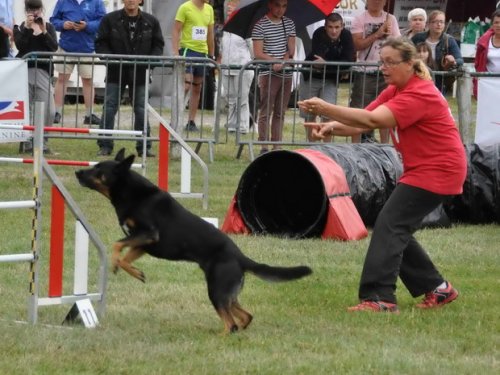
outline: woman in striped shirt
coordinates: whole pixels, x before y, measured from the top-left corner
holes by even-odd
[[[254,54],[255,60],[282,60],[281,62],[272,64],[259,71],[258,82],[260,98],[259,105],[258,128],[258,141],[269,141],[269,122],[271,126],[271,136],[270,140],[273,144],[273,149],[280,148],[275,142],[281,142],[285,113],[291,95],[292,79],[292,72],[283,71],[285,60],[293,60],[295,48],[295,24],[292,20],[284,16],[289,0],[269,0],[268,13],[256,23],[252,32]],[[264,153],[268,151],[267,145],[263,144],[260,153]]]

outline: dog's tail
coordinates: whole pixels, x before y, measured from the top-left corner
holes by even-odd
[[[283,281],[287,281],[301,278],[311,274],[312,273],[312,269],[306,266],[287,267],[283,267],[271,266],[255,262],[253,260],[246,258],[242,265],[244,269],[267,281],[278,282]]]

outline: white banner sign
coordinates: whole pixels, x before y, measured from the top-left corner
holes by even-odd
[[[23,60],[12,59],[14,60],[0,60],[0,124],[11,125],[29,125],[29,102],[28,79],[28,74],[27,63]],[[12,131],[3,129],[0,133],[0,142],[8,142],[24,140],[26,137],[26,133],[18,130]]]
[[[352,22],[353,18],[365,11],[365,0],[341,0],[335,9],[335,13],[339,13],[343,17],[346,28],[350,29]]]
[[[427,15],[434,10],[440,10],[446,12],[447,0],[397,0],[394,4],[394,15],[398,22],[399,27],[403,29],[408,28],[408,21],[407,16],[410,11],[416,8],[421,8],[426,10]]]
[[[500,85],[500,78],[479,78],[478,87],[477,113],[475,139],[475,143],[481,145],[500,144],[500,106],[497,104],[500,103],[500,91],[498,88]]]

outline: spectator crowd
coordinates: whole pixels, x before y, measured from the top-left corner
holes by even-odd
[[[94,54],[146,55],[159,56],[164,54],[164,43],[160,22],[155,16],[142,10],[143,0],[122,0],[123,8],[107,14],[103,0],[58,0],[51,16],[46,15],[43,0],[25,0],[25,20],[13,20],[13,0],[2,0],[0,4],[0,57],[12,57],[15,49],[19,58],[33,52],[58,53],[50,63],[28,63],[30,101],[44,101],[47,106],[44,123],[48,125],[64,122],[63,104],[68,81],[75,68],[81,81],[85,110],[83,124],[96,125],[103,129],[113,129],[116,115],[124,93],[128,90],[134,113],[134,129],[143,131],[145,124],[145,83],[148,78],[145,67],[107,67],[105,95],[101,118],[96,113],[94,103]],[[216,39],[214,10],[207,0],[187,0],[177,8],[171,42],[174,56],[210,58],[229,68],[221,70],[222,89],[221,96],[228,106],[227,131],[247,134],[255,121],[262,154],[271,147],[277,149],[282,138],[285,112],[294,86],[291,68],[287,70],[287,60],[296,61],[299,42],[294,20],[285,15],[289,0],[268,0],[266,14],[255,23],[249,39],[224,31],[218,44]],[[429,13],[418,7],[408,12],[408,28],[401,31],[396,17],[386,11],[387,0],[366,0],[366,9],[354,18],[348,31],[341,14],[333,13],[326,16],[323,25],[315,30],[303,64],[299,92],[300,100],[318,97],[336,105],[338,88],[343,71],[336,63],[353,63],[349,107],[366,108],[387,85],[379,67],[381,46],[390,38],[402,38],[414,44],[420,59],[425,63],[441,93],[445,95],[452,89],[454,75],[432,73],[458,70],[464,63],[457,40],[447,32],[449,23],[444,12],[436,10]],[[478,41],[474,68],[480,72],[500,72],[500,12],[496,9],[491,18],[491,27]],[[185,73],[185,93],[188,98],[188,118],[184,131],[199,132],[196,121],[206,70],[203,66],[189,65]],[[253,60],[274,61],[265,68],[244,72],[240,83],[237,68]],[[110,155],[113,149],[113,140],[101,139],[98,143],[98,156]],[[375,133],[371,131],[352,136],[352,142],[376,142]],[[239,0],[226,0],[223,18],[228,19],[239,4]],[[257,113],[253,113],[249,99],[251,89],[255,84],[257,88]],[[149,142],[145,150],[137,143],[138,155],[154,156]],[[380,128],[379,141],[389,143],[388,129]],[[316,115],[302,111],[300,115],[307,122],[316,121]],[[28,142],[20,147],[20,151],[31,152],[33,146]],[[311,141],[311,130],[306,128],[307,141]],[[83,54],[76,58],[66,53]],[[327,122],[329,118],[321,117],[318,121]],[[50,152],[46,141],[44,151]]]

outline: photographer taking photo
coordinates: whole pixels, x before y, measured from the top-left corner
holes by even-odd
[[[16,57],[20,58],[31,52],[53,52],[57,50],[58,46],[56,32],[54,26],[44,20],[43,15],[44,8],[41,0],[25,0],[25,12],[26,16],[25,20],[20,26],[14,25],[14,39],[16,47],[19,52]],[[55,108],[51,83],[51,77],[54,73],[50,62],[29,60],[28,63],[28,71],[31,123],[34,123],[33,118],[36,114],[33,105],[35,101],[41,101],[46,104],[45,111],[44,126],[49,126],[52,124],[55,112]],[[26,142],[21,144],[20,151],[27,152],[32,152],[32,142]],[[44,143],[44,153],[48,153],[49,151],[45,140]],[[47,57],[41,57],[40,60],[45,60]]]

